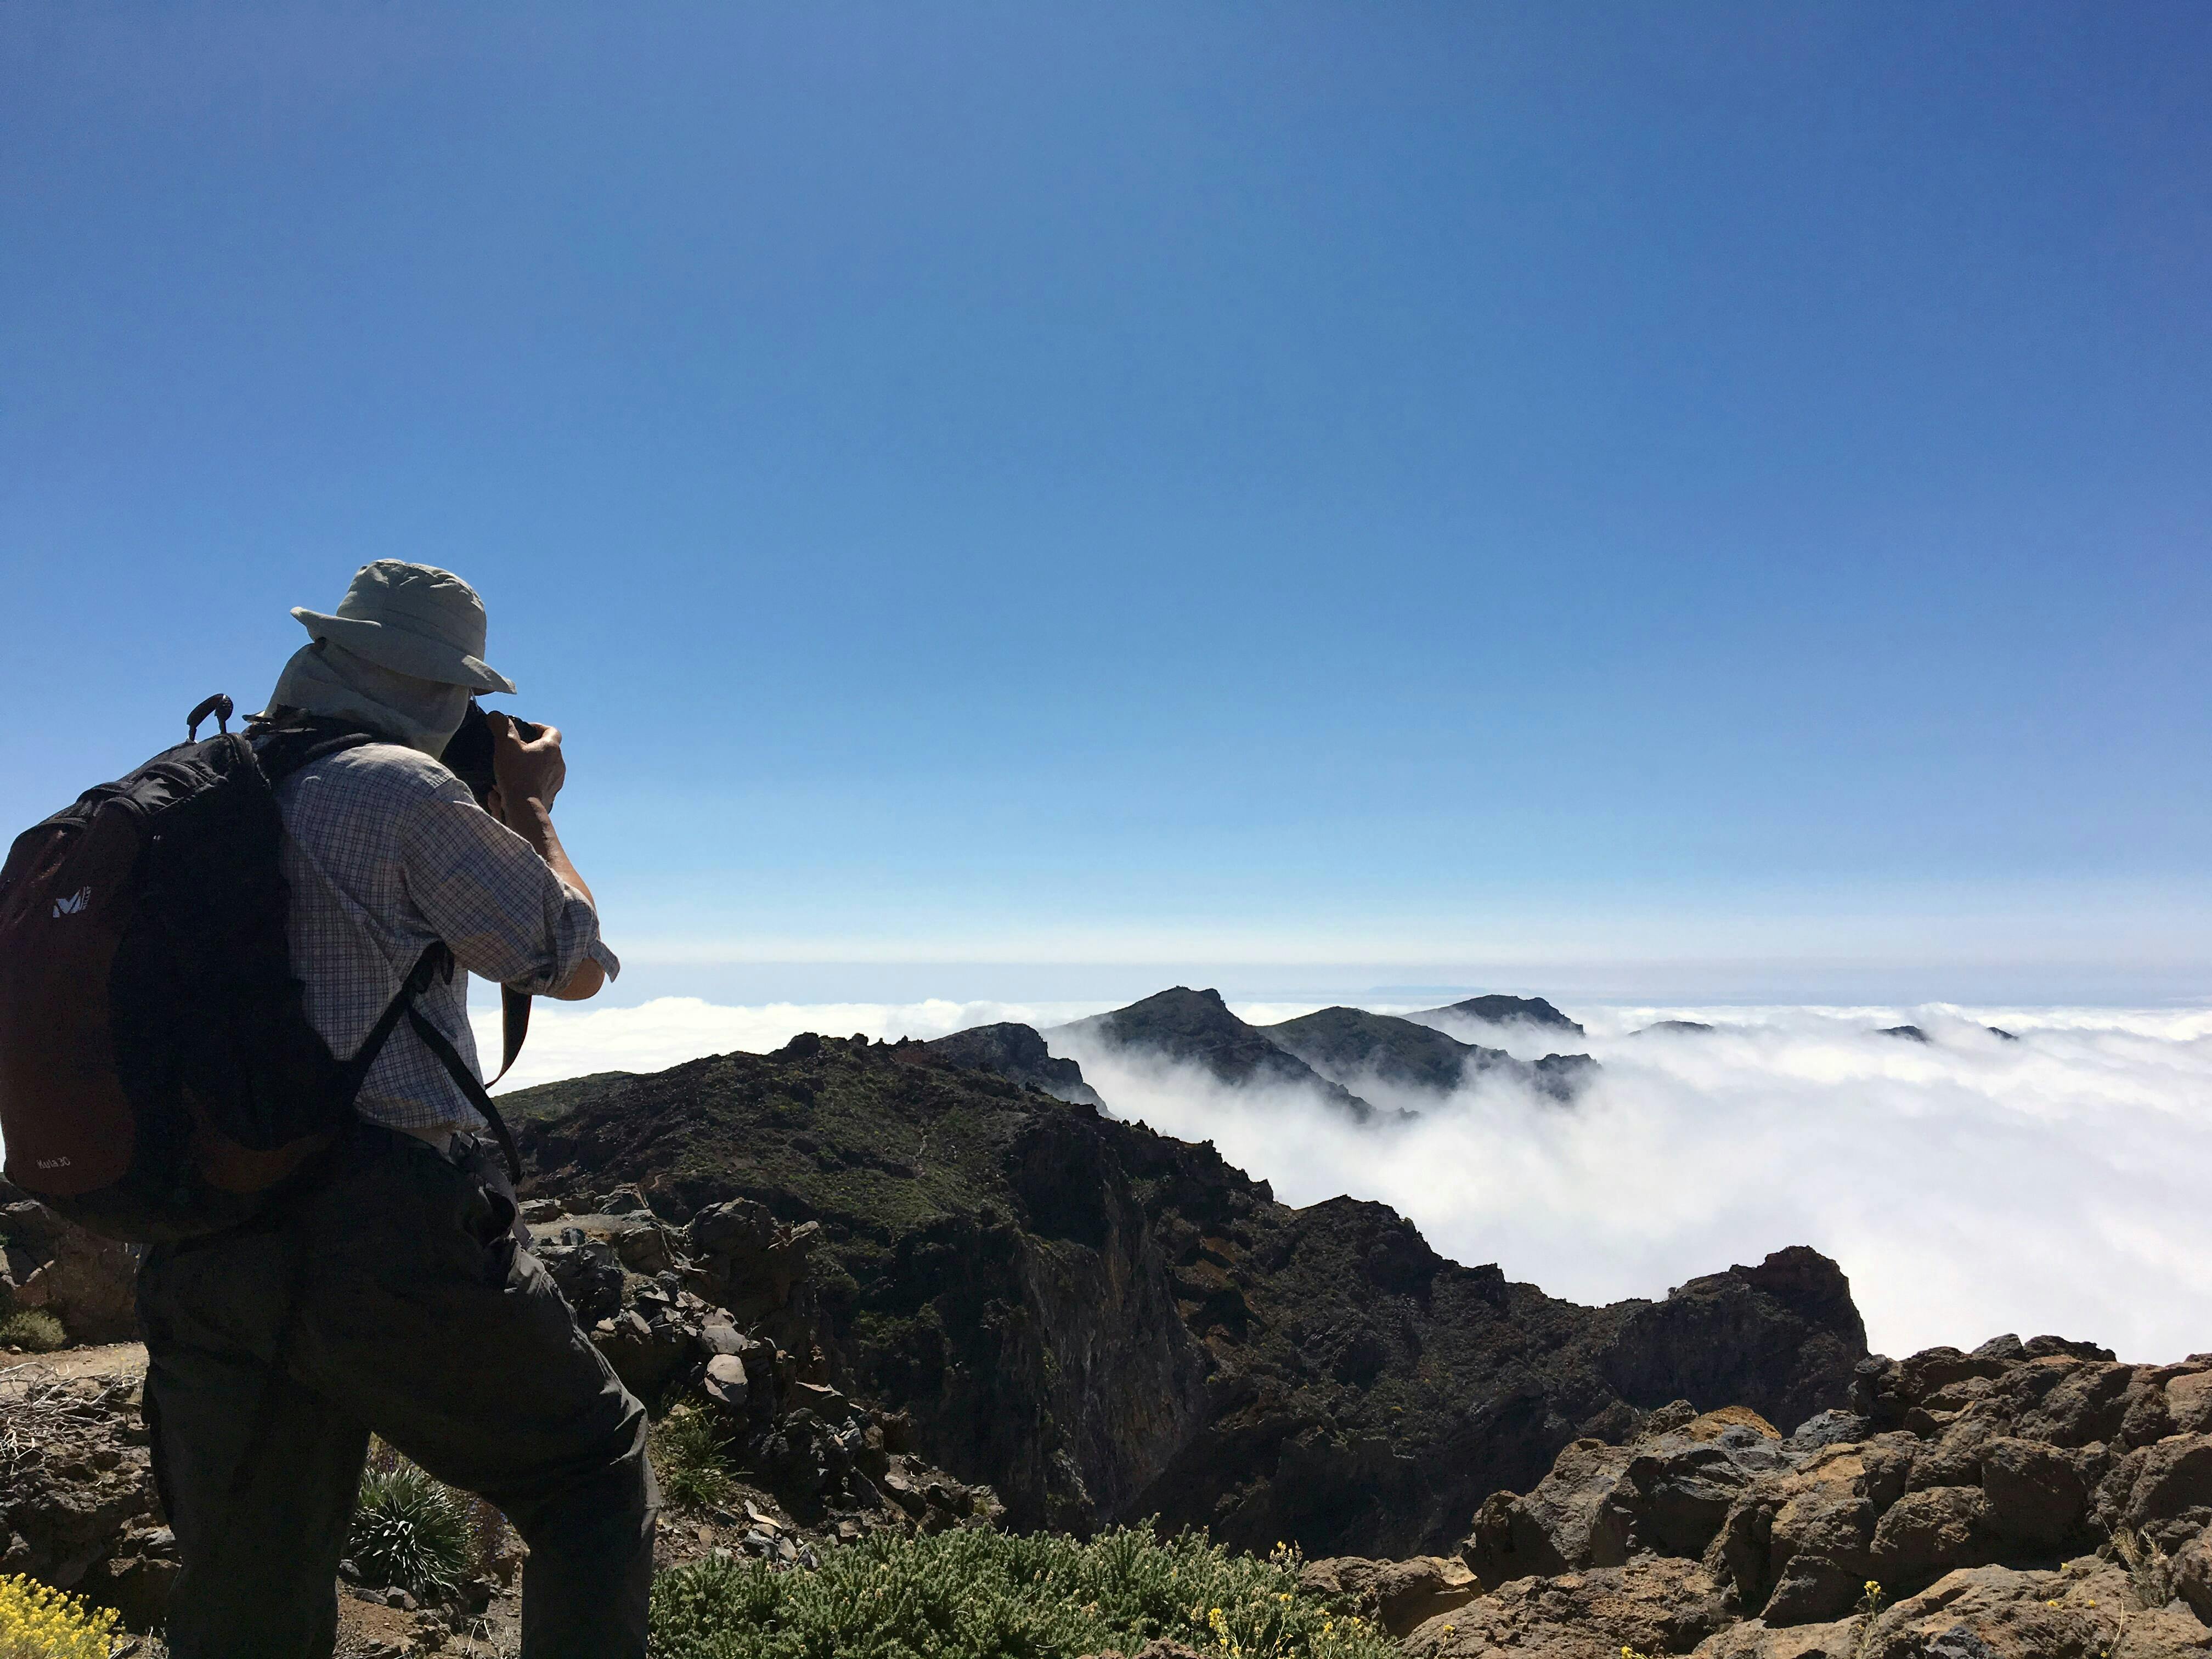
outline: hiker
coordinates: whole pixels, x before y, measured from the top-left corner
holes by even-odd
[[[158,1483],[183,1561],[166,1627],[173,1659],[327,1659],[336,1642],[336,1581],[371,1431],[449,1486],[483,1495],[513,1522],[531,1551],[524,1577],[522,1653],[529,1659],[641,1659],[658,1491],[645,1455],[647,1414],[584,1335],[546,1272],[517,1241],[513,1189],[476,1137],[484,1129],[462,969],[513,989],[569,1000],[591,997],[616,971],[590,894],[555,834],[550,810],[565,776],[559,733],[489,714],[496,788],[480,802],[440,759],[478,693],[515,690],[483,661],[486,615],[470,585],[434,567],[383,559],[362,568],[334,614],[294,609],[312,638],[287,664],[253,735],[306,716],[372,731],[379,740],[311,759],[278,784],[290,951],[309,1021],[340,1060],[360,1051],[421,962],[443,963],[414,999],[417,1019],[391,1019],[328,1172],[242,1227],[150,1249],[137,1291],[150,1360],[144,1398]]]

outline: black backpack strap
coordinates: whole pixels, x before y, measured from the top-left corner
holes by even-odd
[[[441,941],[427,948],[351,1061],[353,1089],[357,1090],[378,1054],[401,1018],[404,1017],[416,1034],[440,1060],[468,1101],[489,1125],[501,1148],[513,1179],[519,1184],[524,1176],[514,1137],[483,1085],[449,1039],[416,1006],[416,1000],[441,973],[450,973],[453,961],[449,948]],[[520,1032],[508,1027],[509,1063],[520,1044]]]
[[[519,1187],[525,1176],[513,1135],[483,1085],[442,1031],[415,1006],[410,1000],[405,1013],[416,1036],[435,1054],[475,1109],[487,1121],[501,1146],[512,1178]]]

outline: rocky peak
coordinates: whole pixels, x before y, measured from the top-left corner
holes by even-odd
[[[1374,1108],[1229,1011],[1217,990],[1175,987],[1119,1010],[1074,1022],[1061,1030],[1118,1049],[1148,1054],[1200,1068],[1219,1082],[1236,1085],[1259,1085],[1301,1090],[1363,1121],[1376,1115]]]
[[[1042,1036],[1030,1025],[1015,1023],[1001,1023],[972,1028],[926,1042],[927,1049],[952,1065],[994,1072],[1071,1103],[1100,1107],[1105,1103],[1084,1079],[1077,1061],[1053,1057]]]
[[[1546,999],[1490,994],[1469,998],[1447,1006],[1417,1012],[1407,1017],[1417,1022],[1455,1021],[1498,1025],[1524,1024],[1565,1032],[1577,1037],[1587,1036],[1583,1026],[1566,1017]]]

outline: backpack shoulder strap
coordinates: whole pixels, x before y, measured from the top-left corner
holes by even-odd
[[[404,1017],[418,1038],[430,1048],[472,1106],[487,1121],[501,1146],[511,1176],[519,1185],[524,1174],[513,1134],[483,1085],[449,1039],[416,1007],[416,1000],[452,961],[450,949],[441,941],[427,948],[349,1065],[353,1089],[356,1091],[399,1019]]]
[[[331,754],[386,739],[377,733],[342,720],[309,718],[254,734],[253,749],[258,765],[272,788],[301,769]]]

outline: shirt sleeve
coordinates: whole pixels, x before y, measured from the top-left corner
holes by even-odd
[[[619,962],[600,940],[598,916],[589,900],[562,880],[525,840],[478,807],[458,778],[415,800],[400,832],[403,874],[409,900],[465,968],[484,978],[526,993],[545,994],[567,983],[586,958],[599,962],[611,978],[620,971]]]

